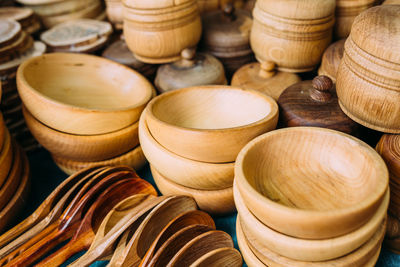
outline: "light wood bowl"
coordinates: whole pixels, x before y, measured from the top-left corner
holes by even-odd
[[[54,155],[52,157],[57,166],[67,174],[71,175],[77,171],[88,167],[103,166],[114,166],[123,165],[132,167],[134,170],[138,170],[142,168],[147,162],[145,157],[140,146],[137,147],[130,151],[124,154],[114,158],[108,160],[93,162],[86,162],[76,161],[60,158]]]
[[[235,180],[245,203],[248,208],[258,219],[269,227],[281,233],[295,237],[310,239],[325,239],[335,237],[349,233],[363,225],[375,214],[382,201],[388,186],[388,171],[384,162],[377,152],[362,141],[341,132],[315,127],[294,127],[277,130],[260,136],[245,146],[238,156],[235,167]]]
[[[236,210],[235,205],[233,198],[233,194],[232,187],[220,190],[211,190],[213,191],[190,189],[192,188],[185,187],[175,183],[169,179],[165,177],[158,172],[154,166],[150,165],[151,171],[155,182],[158,188],[163,195],[185,195],[193,197],[200,209],[206,211],[207,213],[220,215],[232,213]]]
[[[108,133],[122,129],[136,122],[148,101],[152,98],[154,87],[140,74],[125,66],[104,58],[85,54],[63,53],[52,53],[29,59],[20,66],[17,73],[17,85],[20,96],[26,107],[34,117],[44,124],[59,131],[74,134],[91,135]]]
[[[151,101],[146,109],[146,121],[149,129],[155,140],[167,149],[183,157],[199,161],[216,163],[233,162],[239,152],[249,141],[262,134],[276,128],[278,117],[278,105],[271,97],[254,90],[246,90],[235,87],[225,86],[197,86],[168,92],[158,96]]]
[[[146,112],[143,113],[139,122],[139,139],[143,152],[150,164],[152,164],[163,176],[168,177],[176,183],[186,187],[202,190],[220,190],[232,187],[234,174],[234,163],[222,163],[224,164],[208,163],[191,160],[177,155],[164,148],[154,139],[147,127],[146,122]]]
[[[13,158],[13,151],[10,133],[9,132],[8,130],[5,130],[5,134],[3,146],[0,153],[0,187],[3,185],[7,177],[12,166]]]
[[[386,214],[389,203],[389,191],[386,192],[385,197],[376,214],[372,217],[370,221],[365,224],[358,229],[348,234],[329,239],[316,240],[295,238],[282,234],[271,229],[263,224],[247,209],[239,192],[236,186],[234,186],[234,193],[235,203],[243,226],[252,236],[257,237],[257,240],[270,250],[278,254],[291,259],[301,261],[325,261],[338,258],[348,254],[360,247],[369,240],[374,235],[381,225]]]
[[[46,126],[33,117],[27,109],[23,106],[23,112],[26,123],[30,131],[37,141],[54,155],[59,157],[76,161],[99,161],[112,158],[128,152],[139,144],[138,133],[138,122],[120,130],[110,133],[98,135],[76,135],[60,132]]]

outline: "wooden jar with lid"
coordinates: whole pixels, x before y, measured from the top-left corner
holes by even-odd
[[[278,0],[274,1],[262,0],[258,0],[253,11],[253,16],[254,20],[250,38],[251,46],[259,62],[270,61],[276,63],[279,70],[289,72],[305,72],[313,70],[320,62],[323,53],[329,45],[331,41],[334,22],[335,0],[304,0],[300,1],[296,0]]]
[[[344,56],[340,64],[337,76],[337,92],[339,99],[339,103],[343,111],[351,118],[357,122],[367,127],[378,131],[390,133],[400,133],[400,39],[400,6],[394,5],[384,5],[371,8],[361,14],[356,18],[352,28],[351,33],[345,44]]]
[[[221,62],[210,54],[204,53],[196,54],[195,49],[185,49],[182,53],[182,59],[179,61],[161,66],[159,68],[156,75],[155,84],[159,92],[162,93],[177,89],[201,85],[226,85],[227,83],[223,66]]]
[[[249,42],[252,20],[248,12],[240,9],[235,9],[232,4],[227,4],[222,11],[216,11],[203,15],[203,30],[202,49],[218,58],[223,64],[228,77],[231,77],[235,71],[245,64],[253,61],[253,54]]]
[[[144,1],[138,0],[124,0],[124,22],[123,29],[126,42],[129,48],[140,61],[153,64],[173,62],[180,59],[181,52],[186,48],[195,47],[199,41],[201,36],[201,21],[197,3],[197,0],[180,0],[170,1],[148,0]]]
[[[354,135],[356,134],[359,127],[359,125],[353,121],[343,113],[339,106],[337,96],[335,90],[335,86],[330,78],[326,76],[317,76],[311,81],[305,81],[297,83],[287,88],[281,95],[278,100],[280,111],[281,126],[285,127],[306,126],[321,127],[335,130]]]
[[[232,78],[231,85],[234,86],[240,87],[244,89],[252,89],[260,91],[273,98],[277,101],[282,92],[288,87],[296,83],[301,81],[300,77],[296,74],[278,71],[275,70],[275,64],[271,62],[264,62],[261,64],[256,62],[245,65],[236,71]]]
[[[344,50],[344,44],[346,40],[342,39],[330,45],[325,51],[323,55],[321,65],[318,71],[318,75],[323,75],[328,76],[335,84],[336,80],[337,73],[340,63],[341,59],[343,58]]]

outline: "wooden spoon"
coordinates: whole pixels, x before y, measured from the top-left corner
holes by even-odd
[[[204,212],[198,210],[194,210],[180,214],[175,218],[169,222],[159,234],[147,250],[147,252],[143,250],[143,246],[146,242],[139,242],[138,249],[139,254],[145,254],[141,261],[140,266],[147,266],[150,261],[153,257],[155,252],[163,245],[168,238],[178,231],[188,226],[196,224],[209,226],[215,230],[215,224],[211,216]]]
[[[69,242],[62,248],[35,266],[58,266],[65,262],[69,258],[81,251],[89,248],[95,237],[95,234],[101,223],[109,211],[122,200],[128,197],[139,193],[157,195],[156,191],[149,183],[142,179],[128,179],[117,182],[108,188],[100,195],[96,201],[90,208],[83,219],[77,231]]]
[[[242,266],[242,257],[239,251],[233,248],[227,247],[226,248],[222,248],[211,251],[205,254],[189,266],[192,267],[216,267],[225,266],[234,267],[238,267]]]
[[[110,266],[137,266],[145,255],[146,252],[156,238],[172,219],[184,212],[196,210],[197,206],[193,198],[185,196],[173,196],[162,202],[149,213],[134,233],[131,239],[127,239],[125,244],[119,242],[119,246],[125,246],[121,254],[115,252],[111,259]]]

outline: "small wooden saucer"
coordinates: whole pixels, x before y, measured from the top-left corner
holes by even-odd
[[[21,25],[18,22],[9,20],[0,20],[0,48],[2,48],[9,45],[13,43],[18,39],[22,29]]]

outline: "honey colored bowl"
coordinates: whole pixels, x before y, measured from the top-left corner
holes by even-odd
[[[244,202],[250,211],[262,222],[269,227],[279,232],[290,236],[309,239],[325,239],[335,237],[349,233],[359,228],[372,218],[380,205],[388,187],[388,170],[382,158],[370,147],[362,141],[341,132],[315,127],[292,127],[269,132],[253,140],[242,149],[238,156],[235,167],[235,180]]]
[[[200,86],[171,91],[158,96],[151,101],[146,109],[146,120],[148,128],[155,140],[173,153],[194,160],[215,163],[234,162],[238,153],[249,141],[262,134],[276,128],[278,117],[278,105],[271,97],[254,90],[248,90],[227,86]]]
[[[324,261],[338,258],[350,253],[360,247],[372,237],[378,229],[386,215],[387,210],[389,203],[389,191],[386,192],[385,197],[377,211],[369,221],[358,229],[348,234],[333,238],[320,240],[302,239],[288,236],[275,231],[263,224],[247,209],[239,192],[234,184],[234,195],[236,207],[241,218],[241,222],[252,236],[257,237],[257,240],[270,250],[278,254],[291,259],[301,261]]]
[[[46,126],[33,117],[27,109],[23,106],[23,112],[26,123],[30,131],[37,141],[54,155],[58,157],[78,161],[99,161],[112,158],[128,152],[139,144],[138,133],[138,122],[120,130],[111,133],[96,135],[76,135],[60,132]]]
[[[220,164],[203,162],[191,160],[177,155],[164,148],[154,139],[147,127],[146,122],[146,110],[142,115],[139,122],[139,139],[143,152],[150,164],[152,164],[163,176],[168,177],[172,181],[183,186],[195,189],[204,190],[220,190],[232,187],[234,174],[234,162]]]
[[[208,213],[219,215],[231,213],[236,210],[235,205],[233,198],[233,194],[232,187],[220,190],[197,190],[182,186],[173,182],[169,179],[160,174],[152,165],[150,165],[151,171],[155,182],[157,186],[163,195],[185,195],[193,197],[200,209],[205,211]]]
[[[125,66],[107,59],[86,54],[64,53],[52,53],[29,59],[20,65],[17,74],[17,83],[18,91],[23,102],[32,115],[45,125],[62,132],[83,135],[93,135],[113,132],[124,128],[136,122],[148,101],[152,98],[153,86],[139,73]]]

